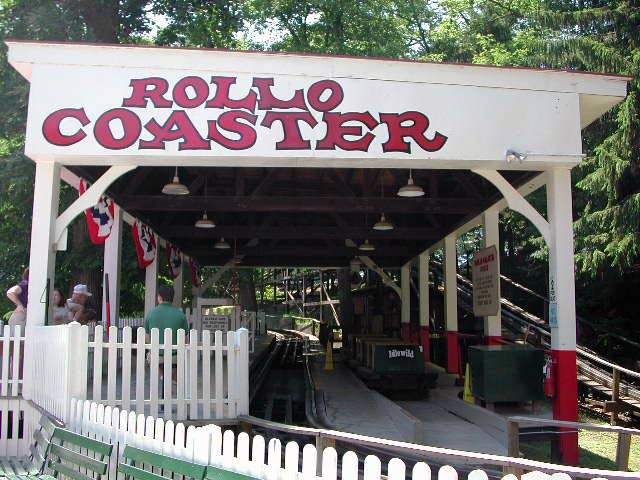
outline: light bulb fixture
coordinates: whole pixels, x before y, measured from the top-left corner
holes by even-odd
[[[224,240],[224,237],[221,237],[219,241],[214,244],[214,248],[219,249],[230,249],[231,247],[229,243]]]
[[[197,220],[195,224],[195,228],[210,229],[217,227],[213,220],[209,219],[207,213],[206,209],[207,189],[208,179],[205,175],[204,198],[204,209],[202,218]]]
[[[387,231],[395,229],[393,223],[389,222],[386,218],[384,213],[382,213],[379,221],[377,222],[373,225],[373,229],[379,231]]]
[[[216,227],[216,225],[214,221],[208,218],[206,210],[203,214],[202,218],[198,219],[195,223],[195,227],[198,228],[207,229],[211,229]]]
[[[354,258],[350,260],[350,268],[351,272],[356,272],[360,271],[361,266],[361,262],[359,258],[358,257],[354,257]]]
[[[176,165],[175,169],[175,173],[172,182],[165,185],[162,190],[162,193],[168,195],[187,195],[190,193],[188,187],[181,183],[180,182],[178,174],[178,168]]]
[[[361,251],[374,251],[376,247],[367,240],[365,240],[364,243],[360,244],[358,248]]]
[[[420,186],[414,184],[412,176],[412,172],[410,168],[409,172],[409,176],[407,184],[403,186],[398,190],[397,195],[403,197],[418,197],[426,195],[424,191]]]
[[[523,154],[511,149],[506,150],[505,158],[507,163],[511,163],[517,161],[518,163],[522,163],[527,157],[527,155]]]

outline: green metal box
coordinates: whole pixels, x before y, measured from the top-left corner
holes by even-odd
[[[503,346],[473,346],[469,348],[469,355],[472,383],[472,391],[474,396],[490,403],[501,402],[518,402],[538,400],[544,399],[543,375],[544,357],[544,351],[528,345],[507,345]]]
[[[370,362],[370,366],[371,370],[378,374],[402,373],[413,374],[422,374],[424,371],[424,354],[421,347],[414,345],[401,342],[393,343],[388,341],[386,342],[371,342],[371,348],[372,352]]]

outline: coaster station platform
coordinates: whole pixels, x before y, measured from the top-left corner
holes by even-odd
[[[520,212],[538,229],[549,248],[549,296],[550,350],[556,370],[553,417],[576,422],[578,413],[572,216],[571,169],[583,159],[581,131],[625,98],[629,77],[575,72],[294,54],[9,41],[9,62],[31,83],[25,152],[36,164],[29,298],[41,298],[48,285],[55,285],[55,251],[66,249],[67,229],[73,219],[106,195],[117,204],[116,223],[105,247],[105,266],[117,316],[122,221],[146,223],[163,243],[169,242],[198,263],[228,269],[256,266],[342,268],[346,273],[354,256],[400,297],[401,336],[410,339],[412,269],[419,271],[419,343],[429,352],[429,305],[428,274],[432,252],[443,249],[444,307],[448,372],[460,373],[456,238],[481,224],[485,246],[498,245],[498,218],[505,207]],[[58,212],[60,179],[75,183],[81,177],[92,184],[65,212]],[[146,311],[155,303],[158,267],[157,260],[146,267]],[[568,432],[560,440],[564,462],[575,463],[578,457],[577,434]],[[501,313],[485,317],[485,336],[496,343],[502,335]],[[26,329],[45,323],[47,303],[31,302]],[[528,202],[526,196],[544,186],[548,203],[545,217]],[[194,225],[205,213],[216,222],[215,228],[199,229]],[[178,196],[160,193],[172,180],[184,187]],[[401,189],[425,188],[425,196],[397,196]],[[378,219],[394,222],[391,230],[372,230]],[[385,273],[387,269],[400,269],[399,283]],[[342,328],[349,333],[349,317],[342,317]],[[223,238],[231,248],[213,248]],[[181,298],[181,277],[175,282]]]

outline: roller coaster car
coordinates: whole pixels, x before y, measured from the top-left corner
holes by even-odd
[[[364,346],[363,351],[367,353],[364,362],[358,364],[355,370],[358,375],[369,387],[386,393],[395,392],[415,392],[421,397],[427,393],[428,388],[434,388],[437,380],[437,373],[425,370],[424,354],[421,347],[404,341],[386,338],[388,339],[363,339]]]

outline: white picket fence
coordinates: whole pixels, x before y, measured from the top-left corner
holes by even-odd
[[[249,352],[254,354],[255,338],[257,332],[262,333],[257,330],[256,312],[242,311],[238,307],[233,315],[227,316],[228,320],[229,330],[237,331],[245,327],[249,332]],[[118,340],[123,341],[123,328],[130,327],[135,330],[136,328],[144,326],[144,318],[140,317],[126,317],[117,319],[118,335]],[[198,319],[197,313],[192,313],[191,309],[187,308],[183,310],[190,325],[201,332],[201,325]]]
[[[24,347],[24,334],[21,326],[15,326],[12,334],[10,326],[4,325],[0,339],[0,396],[5,397],[17,397],[22,393],[23,377]]]
[[[220,427],[213,425],[201,427],[190,426],[119,409],[88,401],[74,400],[71,407],[71,416],[68,427],[81,434],[114,444],[116,453],[111,460],[109,478],[116,478],[116,468],[125,444],[134,446],[168,456],[206,465],[211,465],[259,479],[270,480],[357,480],[361,478],[365,480],[405,480],[409,477],[413,480],[457,480],[465,477],[449,464],[433,470],[425,461],[407,465],[402,459],[395,458],[383,463],[375,454],[361,458],[354,451],[348,451],[340,457],[334,447],[324,448],[319,455],[315,446],[311,444],[304,445],[301,450],[299,444],[291,440],[284,445],[278,438],[267,439],[259,435],[251,437],[246,433],[235,434],[232,430],[222,431]],[[521,480],[572,480],[566,473],[547,474],[537,471],[532,471],[521,476]],[[467,480],[488,480],[488,474],[479,468],[468,473]],[[519,480],[515,474],[503,475],[502,480]],[[603,476],[595,480],[607,480]]]
[[[29,450],[29,446],[32,441],[33,429],[38,420],[39,416],[28,402],[17,397],[0,398],[0,457],[20,457],[28,454]]]
[[[126,410],[131,409],[140,414],[161,415],[167,419],[226,419],[249,413],[248,331],[229,332],[223,337],[222,333],[205,331],[200,335],[194,330],[190,331],[187,339],[184,331],[178,331],[176,345],[172,344],[171,330],[165,330],[164,343],[160,345],[158,329],[153,329],[148,344],[144,328],[137,328],[135,343],[130,326],[122,329],[122,339],[118,338],[118,327],[112,326],[106,336],[101,325],[96,326],[90,339],[88,327],[76,324],[30,328],[27,338],[28,361],[24,368],[29,380],[24,396],[62,420],[68,420],[71,397],[86,398]]]

